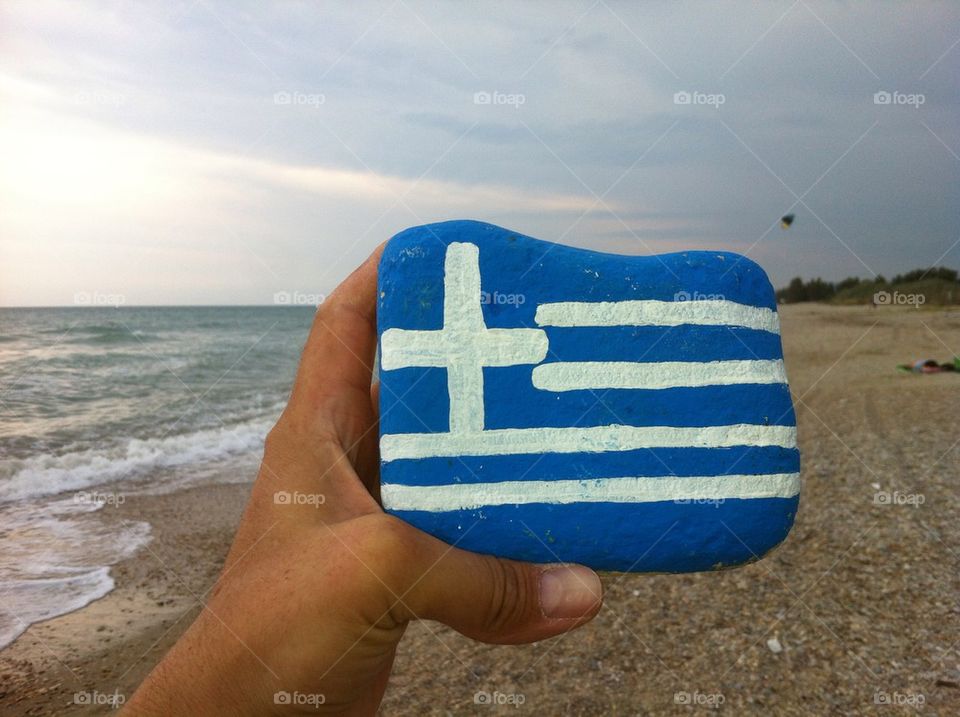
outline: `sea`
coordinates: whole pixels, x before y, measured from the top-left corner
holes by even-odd
[[[107,512],[133,495],[165,493],[208,483],[253,481],[265,436],[285,404],[314,312],[310,306],[231,307],[122,307],[0,308],[0,650],[33,623],[73,611],[110,592],[114,586],[110,566],[141,551],[151,538],[151,527],[147,522],[104,520]]]

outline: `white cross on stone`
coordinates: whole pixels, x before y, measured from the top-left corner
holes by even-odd
[[[479,265],[479,247],[470,243],[452,243],[447,246],[444,269],[444,298],[443,327],[439,330],[411,330],[391,328],[383,332],[381,339],[381,361],[383,371],[415,366],[424,367],[442,367],[446,369],[450,409],[449,418],[449,433],[476,433],[484,430],[483,368],[539,363],[545,358],[548,346],[546,334],[543,329],[488,329],[484,322],[481,304],[481,281]]]

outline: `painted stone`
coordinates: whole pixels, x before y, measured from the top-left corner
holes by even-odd
[[[686,252],[652,256],[611,255],[552,244],[479,222],[453,221],[407,229],[388,242],[379,269],[380,412],[381,490],[384,508],[420,529],[463,549],[534,562],[578,562],[603,571],[688,572],[732,567],[760,558],[787,537],[798,506],[800,483],[795,417],[784,370],[775,295],[763,269],[741,255],[719,252]]]

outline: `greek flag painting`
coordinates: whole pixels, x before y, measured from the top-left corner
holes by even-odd
[[[382,503],[387,511],[458,548],[534,562],[578,562],[604,571],[687,572],[728,568],[758,559],[786,538],[798,507],[800,488],[795,416],[785,373],[774,293],[762,268],[737,254],[700,251],[641,257],[606,254],[540,241],[483,222],[453,221],[407,229],[387,243],[379,269],[380,445]]]

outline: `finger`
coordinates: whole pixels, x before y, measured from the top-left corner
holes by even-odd
[[[380,408],[379,402],[380,392],[380,382],[378,381],[371,386],[371,404],[375,417],[379,422]]]
[[[371,429],[360,444],[356,460],[356,471],[364,485],[377,502],[380,503],[379,456],[379,391],[380,385],[377,381],[370,387],[370,399],[372,415]]]
[[[336,439],[353,461],[361,451],[359,444],[373,428],[373,414],[370,402],[371,373],[376,344],[376,300],[377,268],[383,244],[327,298],[318,310],[304,349],[289,409],[302,421],[312,424],[317,432]]]
[[[562,564],[540,565],[496,558],[453,548],[424,535],[435,546],[420,550],[423,573],[403,601],[417,617],[441,621],[467,636],[484,642],[514,644],[531,642],[560,634],[585,624],[596,615],[602,604],[602,585],[595,572],[583,566]]]

